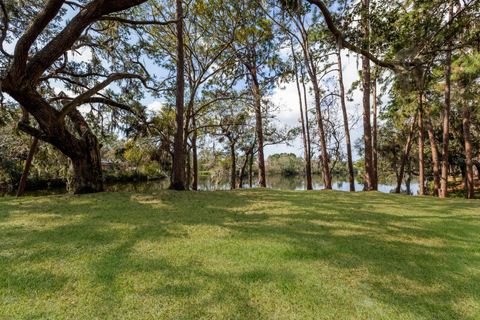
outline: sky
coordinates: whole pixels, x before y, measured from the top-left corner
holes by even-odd
[[[290,128],[299,126],[300,117],[298,96],[295,81],[288,83],[283,83],[281,87],[277,87],[272,90],[269,100],[277,106],[278,110],[276,115],[279,125],[283,126],[285,125]],[[359,79],[359,64],[357,55],[351,53],[347,55],[347,51],[345,49],[342,54],[343,72],[345,87],[347,92],[354,82]],[[267,158],[271,154],[286,152],[295,154],[299,156],[303,156],[303,147],[300,136],[297,139],[286,144],[282,144],[265,147],[265,154]],[[347,100],[347,109],[349,114],[362,115],[362,110],[361,106],[362,100],[362,92],[358,89],[353,92],[352,101]],[[79,62],[89,62],[92,58],[92,52],[88,48],[83,48],[76,52],[69,52],[69,60]],[[141,102],[151,111],[157,111],[161,110],[163,104],[161,99],[156,98],[149,95]],[[363,130],[361,120],[351,129],[352,143],[362,137]],[[150,72],[156,73],[160,72],[158,67],[147,63]],[[14,44],[6,44],[6,50],[12,52],[14,48]],[[313,108],[313,98],[310,94],[308,103],[310,108]],[[55,91],[61,92],[64,88],[59,84]],[[359,157],[354,151],[354,159]],[[80,111],[87,111],[86,109]]]

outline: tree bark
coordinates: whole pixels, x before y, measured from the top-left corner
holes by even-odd
[[[72,190],[74,194],[82,194],[99,192],[103,191],[103,180],[98,140],[93,133],[87,132],[85,135],[85,152],[77,157],[71,157],[71,167],[73,173],[68,185],[69,190]]]
[[[343,125],[345,129],[345,142],[347,149],[348,173],[348,180],[350,184],[350,191],[353,192],[355,191],[355,174],[353,170],[352,145],[350,139],[350,128],[348,122],[347,105],[345,101],[345,87],[343,83],[343,69],[341,51],[341,43],[338,43],[337,50],[338,78],[338,85],[340,92],[340,104],[342,108],[343,121]]]
[[[326,140],[323,122],[323,118],[321,110],[320,102],[321,102],[320,90],[318,82],[316,78],[312,79],[312,84],[314,91],[315,102],[317,122],[320,136],[321,156],[322,170],[325,189],[332,189],[332,178],[330,173],[329,164],[329,157],[327,149]]]
[[[177,70],[176,93],[176,131],[174,139],[174,151],[172,175],[170,189],[177,190],[186,190],[185,173],[185,156],[184,133],[184,92],[185,88],[184,77],[184,51],[183,28],[183,9],[182,0],[176,0],[177,20],[176,26],[177,34]]]
[[[370,65],[370,60],[365,54],[362,58],[362,77],[363,99],[363,116],[364,138],[364,150],[365,154],[364,157],[365,167],[364,188],[365,191],[370,191],[374,189],[373,164],[372,139],[370,112],[370,84],[371,80]],[[370,5],[369,0],[362,0],[361,22],[363,35],[363,49],[369,52],[369,37],[370,33],[369,22],[369,7]]]
[[[311,164],[307,138],[304,114],[302,99],[302,94],[298,74],[298,65],[293,45],[293,40],[291,40],[291,45],[292,55],[294,63],[294,68],[296,84],[299,102],[299,106],[301,122],[302,134],[302,138],[304,150],[305,173],[307,182],[306,189],[309,190],[313,190],[312,179]],[[307,104],[307,101],[304,102]]]
[[[452,43],[450,40],[447,45],[446,57],[445,64],[445,76],[446,80],[445,89],[445,97],[443,115],[443,134],[442,157],[441,189],[440,196],[442,198],[448,197],[448,185],[449,151],[449,133],[450,127],[449,123],[450,119],[451,99],[451,79],[452,49]],[[449,6],[449,15],[448,19],[451,20],[453,16],[453,11],[454,5],[453,1],[450,1]]]
[[[378,128],[377,124],[378,112],[377,89],[377,84],[376,71],[373,81],[373,120],[372,141],[372,145],[373,167],[373,189],[378,191]]]
[[[463,103],[462,113],[463,115],[463,132],[465,148],[466,168],[466,178],[465,182],[466,196],[467,199],[474,199],[474,175],[473,171],[472,146],[470,130],[471,115],[470,110],[468,105],[468,101],[464,100]]]
[[[252,153],[249,160],[249,187],[252,188],[253,188],[253,166],[254,158],[254,154],[252,151]]]
[[[230,184],[230,189],[232,190],[236,189],[236,160],[235,143],[234,141],[230,141],[230,151],[231,165]]]
[[[418,150],[419,172],[419,195],[424,197],[425,193],[425,172],[424,165],[425,167],[424,154],[424,139],[423,116],[423,94],[421,91],[418,95]]]
[[[256,68],[252,68],[250,72],[252,77],[252,91],[254,98],[255,111],[256,125],[255,124],[258,144],[258,166],[259,172],[258,183],[260,188],[266,188],[266,172],[264,154],[264,147],[263,124],[263,119],[261,103],[261,93],[256,71]]]
[[[307,95],[307,91],[305,81],[305,74],[303,68],[301,71],[301,80],[303,92],[304,102],[305,129],[306,131],[307,153],[308,155],[306,160],[307,166],[309,169],[310,174],[308,175],[307,173],[307,187],[308,185],[308,180],[310,180],[312,185],[312,190],[313,188],[312,170],[311,157],[312,157],[311,148],[310,125],[309,118],[308,102]]]
[[[427,130],[429,138],[432,155],[433,169],[434,182],[433,195],[435,196],[439,196],[440,184],[440,167],[438,149],[437,144],[435,138],[433,127],[430,114],[427,107],[426,112],[426,118]]]
[[[395,191],[395,193],[400,193],[401,191],[401,187],[404,176],[406,163],[407,163],[411,148],[413,140],[414,131],[417,119],[417,113],[415,113],[415,115],[409,129],[409,133],[406,144],[405,145],[400,166],[400,170],[399,174],[397,178],[397,185]]]
[[[241,189],[243,188],[243,182],[247,165],[249,161],[249,152],[248,150],[245,154],[245,159],[239,173],[238,180],[238,188]]]
[[[25,163],[24,170],[21,177],[16,195],[16,197],[21,197],[24,193],[31,166],[34,156],[38,148],[38,143],[39,139],[36,137],[34,137]]]
[[[198,168],[198,160],[197,139],[197,132],[196,127],[195,118],[193,118],[193,125],[192,146],[192,159],[193,165],[192,163],[193,169],[193,170],[192,190],[197,191],[198,189],[198,173],[199,175]]]

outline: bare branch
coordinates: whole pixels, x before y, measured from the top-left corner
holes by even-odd
[[[86,102],[85,101],[93,96],[113,82],[118,80],[127,79],[137,79],[144,80],[142,76],[136,74],[122,73],[115,73],[106,78],[103,82],[101,82],[85,92],[81,94],[66,105],[62,109],[59,114],[59,119],[64,119],[64,117],[77,107]]]

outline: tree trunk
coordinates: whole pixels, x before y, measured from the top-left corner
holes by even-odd
[[[177,20],[176,26],[177,32],[177,70],[176,93],[176,131],[174,139],[174,151],[172,175],[170,189],[179,190],[186,190],[185,177],[185,157],[184,134],[184,89],[185,85],[184,80],[184,52],[183,29],[183,11],[182,0],[176,0]]]
[[[317,122],[319,130],[320,137],[321,153],[321,158],[323,177],[325,189],[332,189],[332,180],[329,167],[329,158],[327,149],[325,133],[323,123],[323,118],[321,110],[320,101],[321,103],[320,89],[316,77],[312,79],[312,84],[314,91],[315,102]]]
[[[407,195],[411,195],[411,183],[412,175],[411,166],[411,162],[410,160],[406,160],[408,161],[407,168],[407,175],[405,181],[406,189],[406,193]]]
[[[252,153],[249,160],[249,187],[252,188],[253,188],[253,166],[254,158],[254,154],[252,151]]]
[[[377,89],[376,71],[373,81],[373,122],[372,141],[372,145],[373,167],[373,189],[378,191],[378,133],[377,123],[378,113]]]
[[[353,192],[355,191],[355,181],[353,164],[351,143],[350,132],[345,97],[345,92],[343,78],[343,69],[341,55],[341,39],[338,42],[337,52],[336,50],[339,78],[339,89],[340,99],[342,111],[344,126],[347,155],[349,178],[350,191]]]
[[[39,139],[36,137],[34,137],[25,164],[24,170],[19,183],[18,188],[16,195],[17,197],[21,197],[24,193],[28,176],[30,171],[31,164],[38,147],[38,143]]]
[[[194,191],[198,190],[198,161],[197,140],[197,131],[194,123],[193,127],[192,144],[192,159],[193,171],[192,190],[195,190]],[[193,117],[193,121],[195,121],[194,119]]]
[[[74,194],[83,194],[103,191],[103,181],[101,163],[98,140],[93,134],[94,133],[87,132],[84,137],[85,145],[85,151],[81,156],[75,157],[71,157],[72,176],[68,185],[69,190],[72,190]]]
[[[307,91],[305,83],[305,74],[303,69],[301,69],[301,80],[303,92],[304,100],[304,105],[305,127],[306,133],[307,153],[308,155],[306,159],[306,167],[308,168],[307,175],[307,188],[308,190],[308,185],[311,184],[313,189],[312,169],[311,160],[312,155],[311,150],[310,124],[309,119],[308,101],[307,96]]]
[[[364,138],[364,151],[365,153],[364,158],[365,166],[364,189],[366,191],[370,191],[374,189],[373,186],[374,182],[373,165],[372,139],[370,113],[370,84],[371,80],[370,65],[370,61],[368,57],[362,55],[362,77],[363,99],[363,116]],[[361,20],[363,36],[363,49],[369,51],[369,36],[370,32],[369,27],[369,0],[362,0],[362,7]]]
[[[452,53],[452,43],[453,42],[449,41],[447,46],[445,66],[445,76],[446,80],[445,91],[445,98],[443,114],[443,134],[442,157],[441,191],[439,197],[444,198],[448,196],[448,179],[449,157],[449,132],[450,128],[449,123],[450,118],[451,100],[451,75]],[[451,20],[453,16],[453,9],[454,5],[453,1],[450,1],[449,6],[449,20]]]
[[[300,116],[301,119],[302,137],[304,152],[305,171],[307,183],[306,190],[312,190],[313,188],[312,182],[311,163],[309,160],[310,156],[308,148],[306,130],[305,123],[303,106],[302,99],[302,94],[298,74],[298,65],[293,45],[293,40],[291,40],[291,46],[292,54],[294,62],[294,68],[296,84],[299,102]]]
[[[406,144],[405,145],[400,166],[400,170],[399,174],[397,178],[397,185],[395,191],[395,193],[400,193],[401,191],[401,187],[404,176],[405,168],[406,163],[407,163],[412,144],[413,140],[414,131],[417,119],[417,114],[416,112],[412,122],[410,126],[409,133]]]
[[[425,193],[425,172],[424,167],[425,163],[424,158],[424,140],[423,117],[423,93],[420,92],[418,95],[418,149],[419,171],[419,195],[424,197]]]
[[[245,159],[239,173],[238,180],[238,188],[241,189],[243,188],[243,181],[245,174],[246,168],[249,158],[249,152],[245,153]]]
[[[434,179],[434,183],[433,196],[439,196],[440,184],[440,176],[439,169],[440,169],[438,149],[437,144],[435,138],[433,127],[430,114],[427,107],[426,115],[427,117],[427,128],[430,144],[432,154],[433,170]]]
[[[266,172],[264,154],[264,147],[263,126],[261,100],[261,94],[260,87],[257,76],[256,69],[254,68],[250,71],[252,78],[252,91],[254,98],[255,109],[256,127],[256,133],[258,141],[258,164],[259,174],[258,181],[259,187],[266,188]]]
[[[189,190],[192,180],[192,176],[191,157],[191,148],[187,148],[189,147],[187,145],[186,158],[186,171],[185,175],[186,179],[185,186],[185,190]]]
[[[469,200],[474,198],[474,181],[473,166],[472,151],[472,147],[470,129],[470,124],[471,116],[470,111],[468,105],[468,101],[463,101],[463,132],[465,147],[466,169],[466,181],[465,185],[466,189],[466,196]]]
[[[236,189],[236,160],[235,143],[236,142],[232,141],[230,143],[230,149],[231,165],[230,184],[230,189],[232,190]]]

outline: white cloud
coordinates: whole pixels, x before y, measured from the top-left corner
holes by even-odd
[[[92,61],[93,54],[91,49],[87,47],[83,47],[78,50],[74,51],[69,51],[67,52],[69,61],[73,61],[78,63],[82,63],[83,62],[88,63]]]
[[[163,103],[157,100],[147,105],[147,110],[151,111],[152,112],[160,112],[163,107]]]

